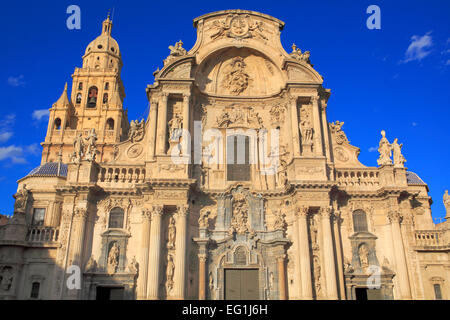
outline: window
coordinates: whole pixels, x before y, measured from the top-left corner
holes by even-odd
[[[124,213],[123,209],[116,207],[117,208],[113,208],[110,212],[109,221],[109,228],[123,228]]]
[[[60,130],[61,126],[61,120],[60,118],[56,118],[54,122],[54,126],[56,130]]]
[[[104,104],[108,102],[108,93],[104,93],[103,98],[103,102]]]
[[[441,288],[440,284],[434,284],[433,287],[434,285],[435,299],[438,300],[442,300],[442,297]]]
[[[80,104],[82,99],[82,94],[80,93],[78,93],[76,97],[76,104]]]
[[[42,226],[44,223],[45,213],[45,209],[43,208],[35,208],[33,212],[32,223],[33,226]]]
[[[98,91],[98,88],[94,86],[93,86],[89,88],[88,99],[88,105],[86,105],[90,108],[94,108],[96,107]]]
[[[354,232],[367,232],[368,230],[366,215],[366,213],[362,210],[357,210],[353,212],[353,216]]]
[[[227,137],[227,147],[226,151],[227,167],[227,181],[250,181],[249,142],[249,137],[244,135],[235,135]]]
[[[82,90],[83,86],[83,84],[84,83],[80,82],[79,81],[78,90]]]
[[[40,284],[39,282],[33,282],[32,285],[31,291],[30,298],[38,299],[39,298]]]
[[[106,81],[104,90],[109,90],[109,82],[107,82]]]
[[[109,118],[106,123],[106,129],[109,130],[113,130],[114,128],[114,120],[111,118]]]

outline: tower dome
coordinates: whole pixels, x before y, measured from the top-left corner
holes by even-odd
[[[111,35],[111,32],[113,24],[108,15],[107,19],[103,21],[101,34],[88,45],[86,49],[85,54],[83,57],[83,67],[102,68],[110,68],[116,66],[121,66],[121,55],[118,43]]]

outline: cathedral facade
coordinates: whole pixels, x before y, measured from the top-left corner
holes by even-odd
[[[103,22],[101,34],[87,46],[81,68],[75,68],[70,94],[66,85],[61,96],[52,106],[40,165],[18,181],[13,216],[0,229],[0,299],[269,299],[450,299],[450,220],[435,226],[432,219],[427,185],[414,173],[405,168],[400,144],[396,139],[391,143],[383,130],[380,139],[378,167],[366,167],[358,161],[359,148],[352,146],[343,130],[343,122],[328,122],[326,105],[332,91],[323,87],[323,78],[312,66],[309,51],[303,52],[294,45],[290,54],[283,49],[279,38],[285,23],[269,15],[243,10],[226,10],[203,15],[194,20],[198,40],[188,52],[179,41],[172,47],[162,69],[154,72],[155,80],[146,90],[150,106],[148,118],[129,121],[123,106],[125,93],[121,78],[122,59],[118,44],[111,36],[112,23],[109,17]],[[450,219],[450,201],[447,193],[444,198]]]

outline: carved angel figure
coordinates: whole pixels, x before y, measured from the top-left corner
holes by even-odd
[[[200,212],[200,216],[198,220],[199,226],[199,228],[208,228],[209,217],[210,211],[208,210],[201,210]]]
[[[398,144],[398,139],[396,138],[393,143],[392,145],[393,153],[394,165],[400,167],[404,167],[404,162],[405,164],[406,160],[402,154],[401,151],[403,144]]]
[[[87,138],[86,139],[87,144],[86,147],[86,152],[85,154],[86,160],[90,161],[94,161],[96,156],[97,150],[96,146],[97,136],[94,128],[92,128]]]
[[[131,261],[128,266],[128,270],[132,273],[137,274],[139,270],[139,265],[137,261],[136,262],[136,258],[134,255]]]
[[[130,128],[128,134],[128,138],[133,142],[142,140],[144,131],[144,119],[141,119],[141,121],[139,123],[138,120],[132,120],[130,123]]]
[[[379,143],[379,146],[378,151],[380,155],[378,160],[377,161],[378,165],[388,165],[392,164],[391,156],[392,154],[392,146],[389,142],[385,136],[385,132],[383,129],[381,132],[382,137]]]

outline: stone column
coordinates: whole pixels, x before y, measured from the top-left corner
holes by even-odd
[[[159,296],[158,294],[160,269],[161,238],[161,218],[163,211],[163,206],[159,205],[158,206],[154,206],[151,214],[152,216],[152,221],[150,231],[150,256],[148,272],[147,293],[147,298],[153,300],[157,300]]]
[[[156,138],[157,118],[157,111],[158,105],[156,101],[152,101],[150,108],[150,123],[149,148],[149,158],[150,160],[154,160],[155,151],[156,143]]]
[[[314,134],[315,154],[319,155],[323,155],[322,138],[322,132],[320,122],[319,108],[318,101],[318,97],[316,96],[312,96],[311,98],[313,113],[314,130]]]
[[[300,144],[299,129],[299,125],[297,107],[297,97],[293,97],[290,99],[291,117],[292,132],[293,140],[293,147],[294,157],[300,157]]]
[[[326,115],[326,104],[321,102],[319,106],[321,111],[322,119],[322,124],[324,133],[325,153],[326,156],[328,161],[330,161],[330,149],[329,134],[329,130],[328,123]]]
[[[277,257],[278,273],[279,290],[279,294],[280,300],[286,300],[286,288],[285,269],[285,259],[286,255],[284,254]]]
[[[207,255],[205,254],[200,254],[198,255],[199,263],[199,289],[198,287],[199,293],[199,300],[206,300],[206,265]]]
[[[138,299],[141,300],[147,298],[147,291],[148,271],[149,253],[150,233],[150,229],[151,211],[145,208],[142,212],[142,218],[141,251],[141,262],[142,264],[141,269],[142,271],[140,277],[138,278],[139,282],[139,286]]]
[[[187,156],[190,154],[185,154],[190,152],[189,143],[190,145],[192,136],[190,130],[190,107],[189,109],[190,101],[190,95],[186,94],[183,94],[183,109],[182,114],[183,120],[183,130],[185,130],[186,131],[183,136],[182,155]],[[184,141],[184,138],[190,139],[188,141]],[[190,134],[186,136],[186,132]]]
[[[343,265],[343,261],[341,244],[340,229],[341,220],[340,215],[340,211],[335,211],[334,222],[334,230],[336,245],[336,254],[338,271],[339,279],[339,288],[340,296],[341,300],[345,300],[344,274]]]
[[[335,262],[333,246],[333,242],[330,217],[331,217],[331,207],[321,207],[320,212],[322,219],[323,238],[324,250],[323,249],[324,256],[325,274],[326,278],[327,290],[328,299],[338,299],[335,266]]]
[[[312,289],[311,266],[310,253],[307,222],[308,207],[303,206],[299,208],[297,213],[298,221],[298,226],[299,244],[298,242],[300,264],[301,282],[301,288],[303,299],[308,300],[312,300],[313,296]]]
[[[401,299],[411,299],[411,290],[409,280],[408,270],[407,265],[403,242],[401,233],[400,226],[401,217],[399,212],[395,211],[391,211],[387,214],[390,221],[391,231],[393,240],[394,252],[397,270],[397,274],[399,278],[401,297]]]
[[[188,205],[182,205],[177,207],[178,210],[176,214],[176,227],[175,260],[174,287],[174,299],[184,299],[185,295],[186,264],[186,237],[187,225]]]
[[[168,93],[162,93],[162,101],[161,105],[158,105],[158,136],[157,153],[158,155],[162,155],[166,153],[166,149],[167,129],[167,121]]]
[[[294,277],[297,287],[297,299],[301,299],[302,295],[302,280],[300,268],[300,259],[297,259],[294,264]],[[298,230],[299,230],[299,225],[298,220],[296,217],[293,223],[293,225],[294,249],[297,253],[297,257],[300,257],[300,251],[299,244],[300,238]],[[295,216],[297,216],[297,214],[295,211]]]

